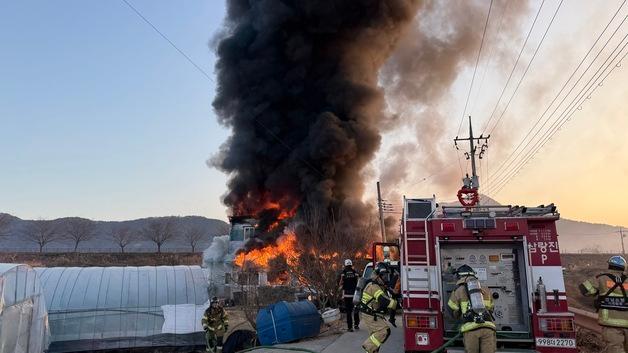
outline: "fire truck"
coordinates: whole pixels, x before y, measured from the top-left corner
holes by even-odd
[[[404,310],[405,348],[407,352],[433,351],[456,334],[459,322],[447,314],[447,300],[456,286],[455,269],[466,263],[475,270],[482,286],[488,288],[495,303],[494,320],[497,327],[498,347],[527,349],[540,352],[576,352],[574,318],[568,310],[555,222],[560,218],[553,205],[527,208],[506,206],[466,207],[444,207],[437,209],[435,198],[425,199],[404,199],[403,227],[401,240],[401,284]]]
[[[493,299],[498,351],[538,352],[577,353],[573,313],[569,313],[555,222],[560,218],[555,205],[533,207],[505,206],[483,206],[478,204],[478,178],[475,172],[476,143],[488,138],[474,138],[470,125],[470,137],[466,139],[472,146],[468,155],[472,162],[473,176],[463,179],[464,187],[457,193],[461,206],[438,206],[435,198],[404,198],[400,241],[401,261],[400,265],[405,347],[405,352],[431,352],[457,336],[460,323],[448,313],[447,302],[456,285],[455,269],[464,264],[471,266],[475,271],[482,287],[489,289]],[[462,341],[458,338],[446,352],[463,352]]]

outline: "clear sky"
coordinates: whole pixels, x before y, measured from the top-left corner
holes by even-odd
[[[224,192],[225,176],[206,166],[205,161],[216,150],[227,134],[216,122],[211,107],[215,85],[196,70],[121,1],[84,1],[80,0],[40,1],[0,1],[0,152],[0,210],[26,218],[49,218],[74,215],[99,219],[124,219],[149,216],[195,214],[225,219],[225,213],[218,197]],[[214,57],[208,44],[224,18],[224,1],[165,1],[131,0],[136,8],[211,75],[213,71]]]
[[[197,215],[225,219],[225,210],[218,200],[225,189],[225,176],[204,164],[229,134],[217,124],[211,106],[215,87],[121,1],[84,1],[74,0],[40,1],[0,1],[0,204],[0,210],[24,218],[79,216],[105,220],[116,220],[165,215]],[[622,66],[609,78],[556,137],[525,169],[494,197],[504,203],[534,205],[554,201],[565,216],[574,219],[627,225],[628,132],[628,71]],[[510,110],[520,114],[507,114],[489,155],[489,168],[494,168],[527,131],[614,12],[621,1],[577,1],[565,1],[554,27]],[[224,18],[224,0],[172,1],[128,0],[212,77],[215,58],[208,45]],[[453,139],[472,71],[466,70],[452,88],[451,103],[442,113],[453,117],[449,125]],[[507,69],[502,68],[500,76],[489,76],[476,111],[479,122],[484,120],[498,93]],[[405,195],[427,196],[435,192],[442,198],[453,199],[456,190],[433,190],[430,183],[408,183],[402,188]],[[530,19],[539,2],[532,1]],[[419,169],[412,177],[425,177]],[[547,1],[548,6],[556,6],[557,1]],[[547,22],[551,8],[544,15]]]

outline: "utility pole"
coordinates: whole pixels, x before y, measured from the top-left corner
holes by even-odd
[[[624,257],[625,259],[626,255],[625,251],[624,242],[623,227],[620,227],[620,228],[619,232],[621,241],[622,249],[622,254]]]
[[[377,185],[377,189],[378,205],[379,213],[380,225],[382,240],[384,242],[386,242],[386,238],[384,222],[383,211],[383,201],[381,197],[380,183],[378,180]]]
[[[454,140],[455,146],[459,151],[458,142],[461,141],[469,141],[470,148],[468,152],[464,152],[466,158],[471,160],[472,172],[472,176],[470,179],[468,175],[463,179],[464,186],[468,188],[477,189],[479,188],[479,179],[476,170],[476,154],[481,160],[485,151],[488,146],[488,140],[491,136],[483,137],[483,134],[478,137],[474,137],[473,134],[471,116],[469,116],[469,138],[459,138],[457,135]],[[476,142],[479,146],[481,144],[479,153],[478,154]]]

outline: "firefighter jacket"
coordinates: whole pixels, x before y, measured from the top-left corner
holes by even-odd
[[[354,270],[351,266],[346,266],[341,273],[339,277],[339,284],[342,288],[343,293],[343,297],[348,298],[352,298],[354,294],[356,289],[359,276],[358,272]]]
[[[456,281],[457,288],[452,293],[448,302],[448,306],[452,311],[455,318],[463,318],[463,322],[459,330],[463,333],[484,327],[494,329],[495,331],[496,327],[491,318],[484,317],[481,323],[471,319],[473,318],[472,313],[466,313],[471,310],[471,302],[467,293],[466,282],[473,277],[466,276]],[[491,315],[494,306],[492,297],[487,289],[481,287],[481,291],[485,308]]]
[[[609,273],[598,274],[595,278],[588,279],[579,286],[581,293],[587,296],[595,297],[595,305],[598,310],[598,323],[603,326],[610,326],[615,327],[628,328],[628,302],[626,296],[628,292],[628,281],[625,275],[618,271],[613,271],[609,270]]]
[[[206,309],[202,319],[202,326],[205,331],[222,332],[226,331],[228,326],[228,318],[226,314],[224,309],[220,306],[211,307]]]
[[[396,309],[397,301],[391,298],[386,295],[386,288],[382,285],[379,284],[374,281],[369,282],[363,290],[360,306],[360,310],[365,313],[370,315],[383,314],[387,313],[391,309]]]

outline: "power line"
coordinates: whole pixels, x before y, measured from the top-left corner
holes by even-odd
[[[165,40],[176,50],[192,65],[203,75],[210,81],[214,82],[213,78],[206,73],[208,72],[205,71],[198,65],[184,52],[178,47],[164,34],[144,16],[133,6],[126,0],[121,1],[126,4],[130,9],[146,23],[157,33]]]
[[[502,162],[493,175],[499,174],[502,170],[506,169],[507,170],[510,166],[521,154],[528,146],[530,142],[534,139],[549,120],[550,118],[578,84],[584,75],[603,51],[620,28],[628,16],[624,17],[624,19],[611,35],[595,57],[592,60],[588,67],[585,69],[580,77],[557,106],[553,113],[549,115],[545,121],[530,140],[528,142],[519,152],[510,163],[506,164],[536,127],[541,120],[560,96],[568,84],[586,60],[586,59],[595,47],[616,17],[626,2],[625,0],[620,6],[602,31],[598,36],[595,41],[583,57],[578,65],[571,74],[569,78],[565,81],[561,88],[554,98],[524,137],[506,159]],[[490,176],[488,179],[492,179]]]
[[[552,17],[549,24],[544,33],[540,41],[535,50],[531,59],[523,73],[511,97],[507,103],[506,106],[500,115],[496,122],[491,129],[488,134],[491,135],[495,129],[499,124],[510,105],[517,93],[520,86],[536,56],[540,48],[560,9],[564,0],[561,0]]]
[[[493,5],[493,0],[491,0],[489,7],[487,16],[484,28],[480,45],[472,78],[465,104],[462,114],[459,126],[457,132],[459,136],[462,125],[468,104],[472,89],[476,74],[480,58],[485,37],[490,17],[491,10]]]
[[[146,18],[142,13],[126,0],[120,0],[125,4],[140,18],[165,40],[180,54],[192,65],[206,78],[211,82],[215,83],[214,79],[210,76],[184,52],[176,45],[161,31]],[[251,118],[260,125],[264,129],[265,129],[270,136],[277,141],[289,151],[291,152],[294,150],[256,117]],[[320,176],[325,177],[323,173],[316,168],[309,162],[301,157],[297,156],[298,159],[308,167]]]
[[[489,66],[492,61],[493,56],[493,52],[495,49],[496,45],[490,47],[487,58],[481,78],[479,87],[477,91],[476,96],[473,103],[470,108],[471,115],[474,116],[474,112],[482,90],[488,70]],[[503,9],[501,13],[501,20],[495,32],[495,38],[497,38],[500,33],[503,26],[505,22],[506,17],[505,15],[509,8],[510,2],[506,2]]]
[[[496,192],[499,192],[536,154],[557,132],[570,118],[577,110],[581,109],[581,105],[585,100],[590,98],[591,94],[601,86],[594,82],[603,75],[605,70],[610,67],[619,55],[628,44],[628,42],[624,44],[618,52],[622,42],[628,37],[627,33],[618,45],[611,53],[591,77],[589,80],[576,95],[550,127],[528,152],[520,162],[509,172],[505,174],[497,183],[502,184]],[[599,82],[603,82],[617,66],[614,66]],[[618,61],[621,62],[626,55],[626,54]],[[591,92],[587,93],[590,88],[594,88]],[[611,60],[611,58],[616,51],[617,52]],[[587,72],[585,71],[583,75]]]
[[[539,150],[543,148],[562,127],[565,123],[569,121],[575,112],[581,109],[581,105],[585,100],[590,99],[591,95],[597,90],[608,77],[619,65],[626,56],[628,52],[623,55],[616,64],[612,64],[615,60],[628,44],[627,41],[612,59],[606,67],[603,67],[610,58],[610,56],[594,74],[577,96],[568,106],[561,115],[554,123],[550,129],[537,142],[532,148],[525,159],[502,180],[502,184],[495,193],[500,192],[505,186],[536,154]],[[603,75],[605,70],[613,66],[597,84],[595,80]],[[587,88],[592,80],[594,84]],[[595,78],[599,71],[600,75]],[[592,88],[591,92],[586,92]],[[619,48],[618,46],[613,52]],[[573,105],[574,101],[577,104]]]
[[[496,103],[489,118],[485,124],[483,130],[481,131],[485,132],[497,109],[505,92],[505,91],[509,84],[512,78],[524,50],[535,26],[544,4],[546,0],[543,0],[540,5],[538,9],[532,24],[528,32],[511,71],[504,86]]]

